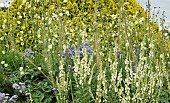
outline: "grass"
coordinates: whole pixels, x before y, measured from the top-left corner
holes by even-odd
[[[127,103],[142,103],[153,102],[166,103],[170,102],[169,95],[170,97],[169,69],[170,53],[168,49],[169,37],[164,35],[161,31],[157,30],[157,24],[153,22],[150,16],[150,2],[148,2],[147,16],[139,18],[132,18],[127,14],[126,10],[122,8],[124,4],[123,0],[118,3],[118,14],[112,15],[115,20],[113,20],[116,24],[111,24],[108,18],[103,19],[104,16],[99,16],[100,10],[99,4],[100,2],[96,0],[94,3],[94,7],[93,16],[91,24],[79,22],[72,27],[66,28],[70,19],[62,12],[62,3],[57,2],[59,6],[55,12],[52,4],[48,10],[42,8],[49,4],[47,3],[39,3],[42,7],[39,13],[33,8],[36,7],[36,3],[28,4],[33,14],[25,14],[26,16],[30,15],[30,21],[24,21],[25,19],[20,18],[22,12],[16,8],[18,15],[15,21],[10,21],[9,9],[7,9],[6,17],[2,17],[1,24],[3,25],[0,30],[2,30],[1,38],[5,38],[1,41],[0,56],[0,83],[0,102],[29,103],[120,103],[118,102]],[[32,28],[23,29],[23,25],[27,26],[30,22]],[[107,26],[100,26],[103,24],[107,24]],[[17,39],[17,32],[20,37]],[[6,28],[11,27],[9,31]],[[85,11],[81,8],[81,12]],[[22,26],[20,25],[19,21],[21,22]],[[70,15],[67,11],[67,15]],[[162,23],[161,26],[165,26]],[[8,35],[2,34],[7,33]],[[19,29],[14,29],[18,27]]]

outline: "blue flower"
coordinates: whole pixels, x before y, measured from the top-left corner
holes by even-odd
[[[133,73],[136,73],[136,67],[137,69],[136,64],[133,60],[132,63],[132,69]]]
[[[80,49],[82,49],[84,47],[84,43],[81,43],[80,45]]]
[[[79,49],[78,49],[80,53],[79,54],[82,53],[80,51],[83,50],[81,49],[84,48],[88,51],[86,52],[92,54],[93,51],[92,50],[88,42],[83,42],[85,43],[81,43]],[[82,55],[82,54],[79,56],[81,57]]]
[[[74,53],[74,47],[72,46],[68,46],[66,49],[66,51],[62,53],[62,57],[65,57],[66,54],[69,54],[71,59]]]
[[[19,90],[20,93],[22,93],[22,90]]]
[[[69,52],[71,48],[70,47],[69,45],[66,49],[66,52]]]
[[[63,59],[67,53],[65,52],[63,52],[62,55]]]
[[[78,53],[80,57],[83,57],[83,52],[80,50],[78,50]]]
[[[114,55],[117,55],[117,59],[120,60],[121,60],[121,58],[122,50],[117,50],[116,54]]]
[[[136,48],[135,51],[138,55],[140,53],[140,49],[138,48]]]
[[[9,97],[9,94],[8,93],[4,94],[6,93],[1,93],[0,91],[0,102],[2,99],[4,103],[6,103],[5,99],[6,101]]]
[[[18,97],[18,95],[14,95],[10,98],[17,99]]]
[[[89,44],[88,42],[87,42],[85,42],[85,46],[87,46],[88,48]]]
[[[14,102],[14,99],[12,97],[8,100],[11,102]]]
[[[25,52],[32,54],[34,53],[30,48],[26,48],[28,49],[25,49]]]
[[[68,69],[65,71],[68,72],[70,70],[72,70],[72,72],[74,67],[72,65],[68,65]]]
[[[22,89],[25,89],[25,83],[19,82],[20,85]]]
[[[26,51],[25,52],[24,55],[33,59],[35,58],[33,55],[34,52],[30,50],[32,49],[28,48],[24,50]]]
[[[16,89],[20,89],[20,86],[18,84],[14,83],[12,86],[12,88]]]
[[[143,69],[144,68],[144,64],[142,64]]]
[[[88,51],[91,55],[93,51],[92,51],[91,47],[88,47],[87,51]]]
[[[31,55],[27,52],[25,52],[24,55],[28,57],[29,56]]]
[[[132,69],[133,73],[136,73],[136,65],[132,66]]]
[[[70,65],[68,65],[68,69],[71,69],[73,67]]]
[[[74,52],[70,50],[69,53],[71,57],[74,53]]]
[[[4,96],[5,98],[5,93],[1,93],[0,91],[0,100],[3,100]]]

